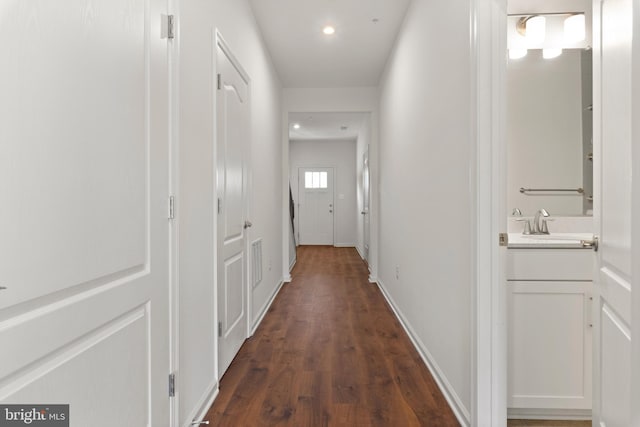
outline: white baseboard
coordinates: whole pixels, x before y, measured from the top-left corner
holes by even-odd
[[[297,261],[297,257],[295,257],[291,262],[289,267],[289,271],[290,273],[293,269]]]
[[[254,336],[253,335],[264,318],[268,310],[285,282],[286,281],[282,280],[280,282],[270,297],[263,306],[260,311],[258,315],[256,320],[252,326],[250,336]]]
[[[211,407],[215,399],[219,393],[219,385],[217,380],[214,380],[207,388],[205,392],[192,412],[190,413],[182,427],[191,427],[193,422],[202,420],[204,418]]]
[[[356,247],[357,246],[353,243],[336,243],[332,246],[339,248],[354,247]]]
[[[378,278],[376,283],[402,326],[407,333],[414,346],[423,360],[451,408],[458,421],[463,426],[470,427],[470,414],[468,409],[464,406],[459,397],[429,351],[426,348],[404,316],[386,289],[382,281]]]
[[[587,410],[547,409],[523,408],[507,408],[508,419],[521,419],[544,420],[592,420],[592,410]]]
[[[358,253],[361,258],[361,259],[365,260],[364,253],[363,255],[363,251],[357,244],[355,247]]]

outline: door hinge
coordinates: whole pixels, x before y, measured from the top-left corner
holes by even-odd
[[[168,15],[167,18],[167,38],[170,39],[174,39],[175,37],[175,19],[174,15]]]
[[[170,219],[174,219],[175,217],[175,200],[174,196],[170,196],[169,198],[168,217]]]
[[[222,322],[218,322],[218,337],[222,337]]]
[[[176,374],[173,373],[169,374],[169,397],[175,397],[175,375]]]
[[[508,246],[508,233],[499,233],[499,246],[504,247]]]
[[[222,206],[221,208],[222,204],[221,198],[218,198],[217,201],[217,213],[220,214],[221,212]]]
[[[175,20],[174,15],[161,15],[161,38],[174,39],[175,37]]]
[[[220,90],[222,89],[222,81],[221,74],[217,74],[217,89]]]

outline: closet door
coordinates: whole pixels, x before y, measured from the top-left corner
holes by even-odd
[[[168,320],[168,286],[169,222],[167,218],[168,178],[168,120],[167,41],[161,38],[161,13],[166,13],[166,0],[66,0],[62,2],[7,0],[2,3],[0,90],[0,201],[0,326],[0,405],[69,404],[71,426],[169,426],[169,406],[167,379],[169,373]]]

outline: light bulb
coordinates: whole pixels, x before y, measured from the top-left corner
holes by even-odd
[[[509,49],[509,58],[512,59],[520,59],[526,56],[528,52],[528,50],[527,49],[519,48],[513,48]]]
[[[546,33],[546,18],[542,16],[534,16],[526,20],[526,38],[528,43],[533,44],[539,44],[545,41]]]
[[[574,43],[579,42],[584,40],[586,36],[585,23],[585,14],[577,14],[567,17],[564,21],[564,38],[565,42],[570,43]]]
[[[555,58],[561,55],[562,53],[562,49],[560,48],[547,48],[543,49],[543,58],[546,59],[550,59]]]

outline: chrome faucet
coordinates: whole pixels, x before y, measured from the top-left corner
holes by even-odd
[[[547,222],[544,218],[551,216],[545,209],[541,209],[536,212],[534,219],[532,234],[537,235],[550,234],[548,230]]]

